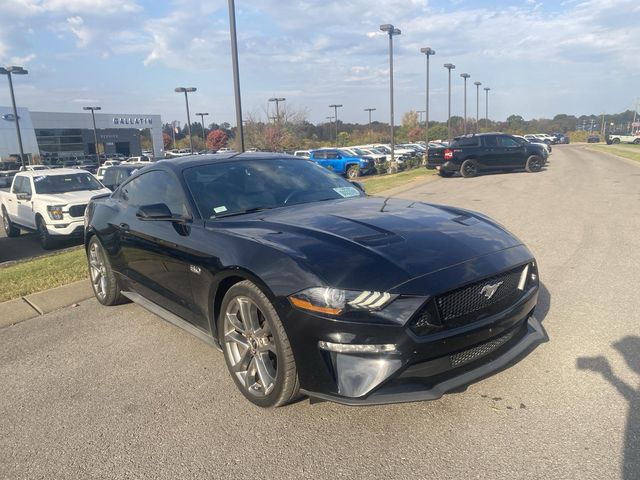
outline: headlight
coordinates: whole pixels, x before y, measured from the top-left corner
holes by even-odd
[[[302,309],[320,313],[325,313],[333,315],[338,315],[348,310],[361,310],[376,311],[382,309],[398,296],[384,292],[343,290],[327,287],[313,287],[289,296],[290,302],[295,306]]]
[[[47,210],[49,217],[53,220],[62,220],[63,218],[63,214],[62,210],[63,206],[47,206]]]

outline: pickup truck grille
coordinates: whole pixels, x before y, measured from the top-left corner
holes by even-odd
[[[72,217],[82,217],[84,214],[87,205],[85,204],[82,205],[75,205],[70,207],[69,210],[69,215]]]
[[[518,286],[522,274],[526,266],[521,266],[516,268],[461,288],[448,292],[437,297],[420,310],[410,323],[410,327],[415,334],[423,335],[472,323],[482,317],[496,314],[507,309],[519,301],[524,293]]]

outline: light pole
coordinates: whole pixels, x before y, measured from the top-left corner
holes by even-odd
[[[329,116],[327,116],[326,119],[329,120],[329,141],[331,141],[332,131],[331,125],[334,118],[335,117]]]
[[[275,102],[276,106],[276,117],[278,122],[280,121],[279,108],[279,103],[282,102],[286,101],[286,98],[281,98],[283,97],[277,98],[279,97],[275,97],[267,99],[270,102]]]
[[[467,80],[471,76],[467,73],[463,73],[459,75],[464,79],[464,114],[463,125],[464,133],[466,136],[467,132]]]
[[[336,148],[338,145],[338,122],[337,109],[343,107],[343,105],[341,104],[333,104],[328,106],[330,107],[328,108],[333,108],[334,110],[335,126],[335,130]]]
[[[244,152],[245,148],[244,143],[244,138],[242,114],[241,99],[237,43],[236,27],[235,12],[235,4],[234,0],[228,0],[228,4],[230,24],[230,32],[232,52],[233,75],[234,81],[235,104],[236,108],[236,118],[238,137],[238,141],[240,152]]]
[[[187,120],[187,129],[189,137],[190,150],[193,155],[193,146],[191,130],[190,114],[189,110],[188,97],[188,92],[195,92],[197,89],[194,87],[176,87],[174,90],[179,93],[184,93],[186,106]]]
[[[431,55],[435,55],[436,51],[429,47],[425,47],[420,50],[426,57],[426,95],[425,134],[425,142],[428,149],[429,139],[428,131],[429,127],[429,60]]]
[[[451,127],[450,123],[451,115],[451,69],[455,69],[455,65],[451,64],[452,63],[448,63],[443,65],[448,71],[448,122],[447,120],[448,139],[450,142],[451,138]]]
[[[201,117],[201,123],[203,135],[203,139],[205,142],[205,146],[206,144],[206,134],[204,120],[204,116],[208,116],[209,115],[208,112],[203,112],[199,113],[196,113],[196,115]]]
[[[84,110],[91,111],[92,120],[93,124],[95,150],[97,162],[97,166],[100,167],[100,160],[98,142],[97,130],[96,126],[95,117],[95,110],[101,110],[101,107],[97,106],[87,106],[82,108]]]
[[[372,111],[376,111],[376,108],[366,108],[363,110],[368,112],[368,123],[369,135],[371,136],[372,133],[371,128],[371,113]]]
[[[477,81],[473,83],[476,87],[477,92],[476,105],[476,134],[479,130],[479,88],[482,84],[481,82]]]
[[[24,169],[25,165],[25,158],[21,135],[19,123],[19,118],[16,105],[12,79],[12,75],[24,75],[28,74],[28,71],[22,67],[18,66],[8,66],[6,67],[0,67],[0,74],[7,75],[12,103],[14,118],[16,125],[16,130],[22,168]]]
[[[389,38],[389,55],[390,77],[390,122],[391,144],[391,160],[395,166],[395,158],[395,146],[394,111],[394,101],[393,78],[393,36],[401,34],[401,30],[395,27],[391,24],[380,25],[380,30],[387,33]]]
[[[485,126],[487,129],[488,131],[488,121],[489,101],[489,94],[490,88],[488,87],[484,87],[484,89],[486,96],[486,102],[485,121]]]

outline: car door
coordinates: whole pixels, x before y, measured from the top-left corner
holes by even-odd
[[[505,166],[514,168],[519,167],[523,167],[526,162],[526,150],[525,146],[514,138],[507,135],[501,135],[499,138],[500,143],[505,160]]]
[[[124,272],[133,285],[136,291],[153,302],[189,321],[193,321],[193,300],[191,295],[189,254],[190,250],[190,225],[164,220],[144,220],[137,215],[141,206],[165,203],[176,217],[186,218],[191,216],[182,187],[173,174],[162,170],[153,170],[137,177],[125,184],[121,190],[119,199],[121,211],[118,225]]]
[[[29,228],[35,228],[35,217],[33,213],[32,190],[30,179],[24,176],[16,177],[13,193],[16,195],[10,197],[9,205],[13,205],[13,213],[9,210],[8,212],[11,219],[13,217],[14,222]],[[30,197],[27,199],[19,199],[18,194],[25,194]]]
[[[483,153],[480,160],[481,168],[485,170],[496,170],[505,169],[509,167],[508,155],[503,151],[498,135],[484,135],[482,138],[484,147],[483,149]]]
[[[327,168],[337,173],[341,174],[345,172],[344,164],[344,160],[342,159],[342,155],[336,150],[329,150],[325,152],[326,154],[326,168]]]

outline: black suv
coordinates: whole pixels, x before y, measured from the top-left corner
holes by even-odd
[[[427,168],[437,168],[442,177],[449,177],[458,172],[464,177],[472,177],[487,171],[510,171],[520,169],[524,169],[529,172],[539,172],[546,162],[546,153],[543,146],[530,143],[507,134],[495,133],[484,133],[457,137],[446,147],[429,148]]]

